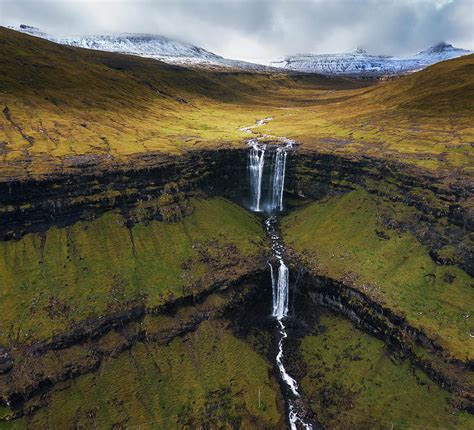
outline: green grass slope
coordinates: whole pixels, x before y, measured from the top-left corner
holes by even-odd
[[[410,209],[401,204],[379,199],[363,190],[359,190],[307,205],[291,213],[282,222],[284,242],[299,253],[307,266],[316,274],[325,275],[337,280],[348,282],[376,301],[404,316],[411,325],[419,328],[449,351],[455,357],[465,361],[474,359],[473,340],[471,336],[474,331],[472,320],[469,316],[474,306],[474,291],[472,287],[472,278],[457,266],[439,266],[433,261],[428,252],[409,231],[386,230],[379,222],[382,211],[388,211],[402,218]],[[385,231],[389,239],[382,238],[375,231]]]
[[[223,322],[203,322],[198,330],[182,338],[177,338],[166,345],[157,345],[153,343],[137,344],[130,351],[105,361],[97,372],[81,376],[54,390],[45,396],[39,409],[31,412],[31,416],[13,422],[0,421],[0,429],[50,428],[116,428],[139,429],[214,428],[236,428],[273,429],[282,427],[283,411],[277,381],[270,377],[271,366],[245,343],[233,336]]]
[[[193,70],[169,65],[150,59],[63,46],[4,28],[0,28],[0,131],[0,180],[32,176],[40,177],[67,169],[68,163],[92,155],[99,156],[99,163],[106,167],[110,161],[125,162],[131,154],[151,153],[180,154],[190,150],[242,143],[246,135],[238,129],[271,114],[281,106],[303,97],[306,90],[351,84],[344,80],[333,81],[317,77],[291,76],[283,74],[217,73]]]
[[[409,429],[437,429],[452,430],[471,429],[474,424],[474,417],[466,412],[458,412],[450,403],[449,394],[441,389],[421,372],[413,368],[406,362],[399,362],[387,352],[382,342],[360,331],[344,318],[331,314],[326,314],[321,319],[313,334],[302,339],[299,350],[306,364],[306,375],[301,382],[302,389],[310,399],[311,408],[326,429],[371,429],[375,430],[390,429],[396,430]]]
[[[327,91],[315,94],[307,104],[281,114],[261,129],[262,133],[285,135],[303,143],[301,150],[335,153],[344,156],[355,157],[364,155],[406,163],[464,181],[474,175],[474,149],[471,144],[474,139],[473,117],[474,113],[473,97],[474,93],[474,54],[442,62],[416,73],[359,90]]]
[[[263,133],[294,138],[304,145],[301,149],[340,153],[348,156],[365,155],[400,161],[457,176],[472,172],[473,157],[472,96],[474,86],[473,55],[442,62],[417,73],[374,85],[366,83],[311,75],[198,71],[169,65],[150,59],[63,46],[0,27],[0,109],[0,180],[38,178],[67,171],[69,165],[93,157],[99,168],[109,168],[114,163],[126,163],[131,154],[182,154],[186,151],[240,145],[248,135],[238,129],[270,115],[275,120],[260,129]],[[140,168],[140,159],[135,157],[136,168]]]
[[[256,217],[224,199],[217,198],[209,200],[193,199],[194,212],[180,222],[172,224],[154,221],[127,228],[121,215],[111,211],[91,222],[80,222],[65,228],[51,228],[43,234],[28,234],[18,241],[0,242],[0,338],[0,345],[15,342],[28,343],[71,328],[75,322],[120,310],[141,302],[152,309],[171,299],[201,291],[216,282],[236,278],[259,267],[259,257],[266,252],[265,233]]]

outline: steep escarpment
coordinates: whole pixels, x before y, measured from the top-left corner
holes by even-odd
[[[12,365],[1,377],[3,390],[1,394],[3,401],[14,407],[19,407],[13,415],[17,417],[23,415],[26,408],[36,407],[40,400],[38,396],[47,391],[52,389],[58,384],[98,370],[108,357],[116,357],[142,343],[157,345],[166,344],[189,333],[197,330],[203,321],[218,320],[231,311],[239,307],[254,294],[262,280],[262,275],[256,271],[228,284],[216,284],[207,290],[193,296],[187,296],[154,308],[136,306],[128,310],[85,320],[77,324],[67,332],[55,334],[48,340],[34,342],[27,345],[16,344],[9,354]]]
[[[282,402],[276,381],[271,375],[271,369],[267,361],[244,341],[234,336],[228,322],[224,320],[212,320],[201,323],[196,330],[175,338],[166,343],[149,341],[137,343],[125,353],[105,358],[99,372],[85,374],[71,381],[66,381],[33,402],[28,402],[28,413],[14,421],[3,424],[15,429],[38,427],[63,427],[73,425],[98,428],[145,427],[173,428],[180,427],[197,427],[207,425],[252,428],[285,428],[282,418]]]
[[[222,199],[193,199],[188,202],[191,213],[178,222],[168,223],[147,218],[129,227],[119,212],[108,212],[93,221],[81,221],[67,227],[52,227],[40,233],[28,233],[18,241],[1,241],[2,305],[1,361],[2,401],[17,406],[61,382],[98,369],[105,358],[126,351],[141,340],[167,342],[197,328],[201,321],[218,317],[247,297],[256,288],[259,273],[265,266],[266,245],[263,231],[256,219],[234,204]]]
[[[77,176],[44,183],[24,185],[5,195],[18,221],[15,234],[5,235],[2,245],[2,271],[7,287],[2,301],[5,332],[2,338],[3,399],[18,407],[10,417],[29,416],[28,410],[50,410],[37,401],[64,383],[100,370],[110,357],[120,357],[139,343],[168,342],[195,331],[203,320],[218,318],[255,296],[256,287],[269,280],[265,272],[268,249],[262,230],[255,218],[228,201],[208,196],[223,194],[242,202],[247,191],[247,151],[222,150],[204,153],[158,168],[125,174]],[[471,293],[468,254],[461,252],[469,241],[468,188],[459,181],[449,185],[441,178],[438,183],[430,174],[416,175],[406,166],[299,151],[289,154],[286,177],[285,206],[293,209],[282,225],[292,274],[302,267],[308,273],[299,280],[301,294],[318,306],[330,307],[352,318],[360,327],[383,341],[453,395],[458,409],[470,409],[472,391],[469,382],[469,342]],[[436,255],[449,251],[449,259],[442,260]],[[225,287],[225,299],[214,292]],[[12,216],[3,225],[15,226]],[[251,287],[243,287],[249,275]],[[31,208],[21,208],[31,199]],[[115,197],[108,199],[108,188]]]
[[[245,181],[240,180],[245,173],[245,162],[247,154],[244,150],[217,150],[215,151],[194,151],[185,156],[165,156],[158,154],[149,154],[145,157],[140,157],[146,166],[139,169],[116,165],[104,170],[104,166],[93,163],[76,165],[74,173],[42,180],[16,181],[0,184],[1,193],[0,202],[0,237],[4,240],[19,238],[26,233],[44,231],[54,225],[59,227],[70,225],[77,221],[94,219],[107,211],[118,209],[129,222],[140,221],[139,217],[169,221],[180,218],[180,213],[187,210],[180,207],[186,197],[194,193],[204,193],[212,196],[224,194],[239,199],[245,194]],[[243,189],[234,185],[242,181]]]
[[[325,428],[335,429],[364,428],[378,429],[391,428],[397,429],[427,427],[450,429],[469,429],[472,425],[472,416],[465,411],[459,409],[459,405],[452,401],[450,394],[430,380],[425,373],[405,359],[397,350],[385,344],[380,340],[359,329],[345,317],[322,308],[316,321],[309,324],[309,328],[299,342],[295,345],[295,356],[299,356],[299,363],[301,386],[309,400],[310,409],[319,419]]]
[[[19,241],[4,241],[0,243],[3,285],[2,296],[2,342],[22,342],[47,338],[56,332],[62,331],[88,317],[119,311],[136,303],[152,308],[181,297],[196,294],[214,285],[233,280],[262,267],[267,247],[263,230],[254,218],[234,204],[222,199],[194,199],[189,202],[192,213],[179,222],[167,223],[153,219],[129,226],[121,213],[109,212],[92,221],[78,222],[68,227],[53,227],[42,233],[27,234]]]

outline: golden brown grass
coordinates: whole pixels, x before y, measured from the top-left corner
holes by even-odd
[[[259,130],[263,133],[294,138],[302,144],[302,150],[339,153],[350,156],[366,155],[400,161],[435,171],[445,171],[451,175],[462,176],[472,173],[474,129],[472,125],[474,76],[474,55],[440,63],[418,73],[374,85],[342,79],[325,78],[317,75],[202,71],[167,65],[158,61],[131,56],[66,47],[2,28],[0,32],[0,107],[4,112],[0,116],[0,180],[22,179],[61,172],[81,157],[95,155],[103,167],[129,161],[132,154],[182,154],[191,150],[242,145],[247,135],[238,129],[268,115],[275,119]],[[134,157],[135,167],[140,167],[139,157]]]

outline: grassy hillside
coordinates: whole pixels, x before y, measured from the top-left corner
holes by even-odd
[[[155,153],[179,154],[190,150],[242,143],[245,134],[237,129],[277,112],[280,107],[306,97],[305,92],[337,85],[348,86],[349,81],[279,74],[219,73],[191,70],[169,65],[149,59],[62,46],[0,27],[0,107],[3,112],[0,116],[0,179],[42,175],[66,169],[69,164],[82,161],[93,155],[99,156],[98,162],[105,167],[113,161],[125,162],[130,154]]]
[[[261,429],[282,427],[282,404],[276,379],[270,377],[271,366],[245,343],[234,337],[224,322],[204,322],[196,332],[174,340],[165,346],[152,343],[138,344],[129,351],[104,362],[98,372],[81,376],[45,396],[40,409],[31,411],[31,416],[9,423],[0,421],[0,429],[49,428],[104,428],[154,429],[201,428],[206,425],[215,428],[250,428]]]
[[[0,100],[3,113],[0,117],[1,178],[35,176],[67,170],[70,165],[92,160],[104,168],[127,161],[131,154],[155,153],[178,154],[194,149],[241,145],[246,136],[239,128],[271,115],[275,119],[257,131],[264,133],[294,138],[304,145],[301,149],[340,153],[350,156],[368,155],[400,161],[458,176],[472,173],[473,157],[472,97],[474,85],[473,55],[440,63],[414,74],[376,85],[305,75],[198,71],[168,65],[149,59],[62,46],[10,30],[0,28],[0,73]],[[140,168],[139,157],[133,161]]]
[[[359,90],[327,91],[319,93],[305,106],[290,109],[262,128],[260,132],[291,137],[304,144],[301,149],[355,156],[367,155],[389,160],[399,161],[462,179],[473,175],[474,149],[471,144],[474,139],[474,129],[472,119],[474,112],[473,98],[474,94],[474,54],[437,64],[417,73]]]
[[[192,200],[193,214],[174,224],[153,221],[137,224],[131,228],[125,227],[123,217],[112,211],[91,222],[80,222],[65,228],[52,228],[41,234],[28,234],[18,241],[0,242],[0,282],[2,286],[0,293],[0,344],[7,345],[12,342],[29,343],[34,340],[48,338],[54,333],[65,331],[83,319],[111,313],[141,302],[152,308],[158,306],[170,299],[199,292],[217,282],[237,278],[258,267],[259,257],[266,252],[265,233],[256,218],[237,206],[223,199]]]
[[[339,316],[328,314],[323,316],[311,335],[303,338],[299,350],[306,364],[306,374],[301,383],[303,391],[310,399],[311,408],[324,426],[329,429],[391,429],[395,430],[410,429],[449,429],[453,430],[470,429],[474,424],[474,418],[469,413],[457,411],[450,403],[450,396],[418,370],[411,368],[408,362],[400,362],[390,354],[382,342],[356,329],[350,322]]]
[[[411,325],[422,329],[432,339],[436,340],[455,357],[465,361],[474,359],[474,352],[470,335],[474,330],[469,314],[474,306],[474,291],[472,287],[472,278],[457,266],[440,266],[433,261],[428,252],[410,232],[387,229],[380,221],[386,212],[400,219],[409,215],[410,208],[372,195],[362,189],[340,196],[331,197],[321,202],[311,204],[293,212],[282,220],[282,229],[285,242],[299,253],[308,267],[315,273],[352,284],[374,300],[404,316]]]

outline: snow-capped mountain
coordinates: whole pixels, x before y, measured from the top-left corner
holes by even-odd
[[[237,60],[227,59],[197,46],[169,38],[165,36],[148,34],[125,33],[110,35],[98,35],[55,37],[36,28],[22,24],[18,27],[11,27],[12,29],[61,44],[90,49],[135,55],[160,60],[168,63],[191,66],[214,67],[235,68],[249,70],[263,70],[269,67]]]
[[[396,75],[416,71],[440,61],[472,53],[472,51],[456,48],[449,44],[443,42],[409,57],[394,57],[379,55],[372,55],[361,49],[349,53],[333,54],[304,54],[289,56],[281,60],[268,62],[264,65],[244,61],[228,59],[196,46],[160,35],[125,33],[110,35],[97,35],[58,37],[48,34],[37,28],[25,25],[21,25],[12,29],[55,42],[66,45],[98,50],[136,55],[151,58],[178,65],[209,68],[237,69],[251,71],[274,71],[278,68],[292,71],[330,75],[363,76],[375,76]]]
[[[409,57],[394,57],[378,55],[372,55],[361,49],[358,49],[353,52],[338,54],[304,54],[289,56],[281,60],[269,63],[273,66],[303,72],[318,73],[327,75],[372,76],[394,75],[408,73],[422,69],[437,62],[470,54],[472,51],[456,48],[449,44],[442,42],[436,45]]]

